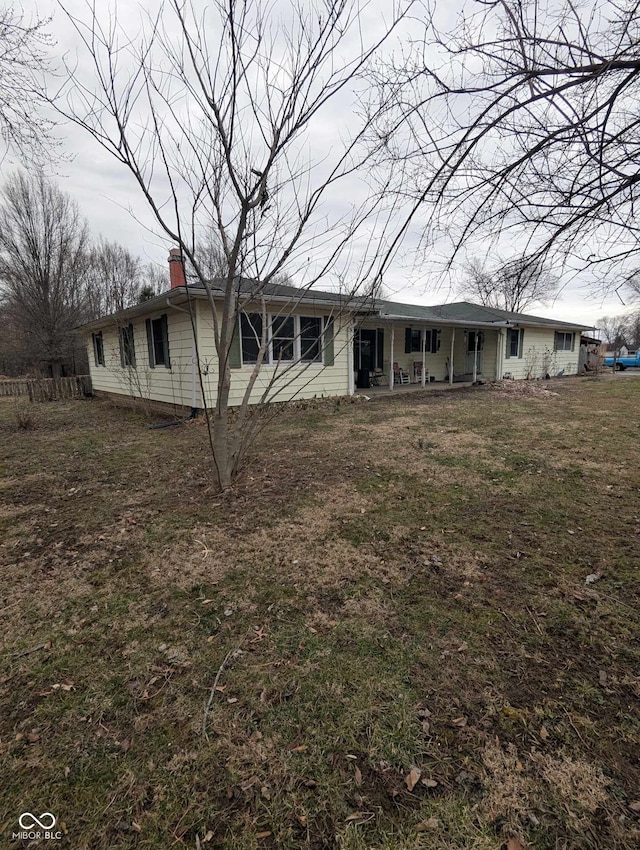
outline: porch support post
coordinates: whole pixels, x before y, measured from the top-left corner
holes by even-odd
[[[394,373],[393,369],[394,357],[394,326],[392,323],[390,333],[390,350],[389,373],[389,387],[390,391],[393,391],[394,381]]]
[[[426,329],[422,329],[422,367],[421,384],[424,389],[426,382]]]
[[[477,363],[478,347],[478,343],[479,333],[477,329],[475,331],[474,360],[473,375],[473,383],[476,383],[477,379]]]
[[[354,367],[354,341],[355,335],[354,324],[352,323],[347,330],[347,351],[348,373],[348,395],[353,396],[355,392]]]
[[[449,374],[449,382],[452,386],[454,382],[454,353],[455,331],[455,327],[453,327],[452,330],[450,351]]]

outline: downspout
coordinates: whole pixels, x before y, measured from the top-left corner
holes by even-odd
[[[198,356],[197,353],[196,332],[198,316],[198,310],[196,304],[196,310],[194,326],[192,326],[191,365],[191,415],[184,420],[181,420],[179,424],[183,421],[194,418],[197,414],[198,410],[196,402],[197,395],[196,388],[196,380]],[[168,297],[166,301],[168,307],[191,316],[190,311],[171,303]]]

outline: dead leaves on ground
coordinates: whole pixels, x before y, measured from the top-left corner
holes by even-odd
[[[405,783],[409,791],[412,792],[415,786],[421,778],[421,771],[416,768],[412,768],[405,778]]]

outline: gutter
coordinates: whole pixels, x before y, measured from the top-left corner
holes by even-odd
[[[396,315],[388,315],[380,316],[372,315],[375,320],[382,322],[401,322],[405,323],[418,322],[427,324],[440,325],[444,327],[489,328],[497,329],[506,328],[535,327],[551,329],[568,329],[578,331],[589,329],[582,325],[556,322],[552,324],[532,321],[520,322],[512,322],[508,320],[488,322],[470,320],[460,320]]]

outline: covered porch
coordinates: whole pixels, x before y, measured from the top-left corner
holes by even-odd
[[[354,329],[353,353],[354,384],[356,392],[365,390],[370,394],[382,391],[391,392],[412,387],[425,388],[434,384],[438,385],[471,384],[478,380],[495,380],[500,370],[500,358],[502,331],[493,327],[440,325],[412,319],[406,321],[378,318],[364,321]]]
[[[473,386],[473,382],[469,382],[457,381],[451,384],[447,381],[425,383],[424,388],[420,382],[406,385],[394,385],[393,389],[386,385],[372,386],[366,389],[355,388],[354,396],[364,396],[368,398],[374,398],[392,395],[408,395],[416,393],[439,393],[445,391],[453,391],[466,388]]]

